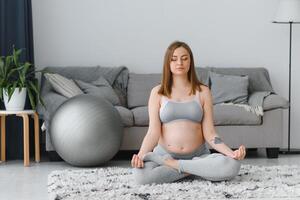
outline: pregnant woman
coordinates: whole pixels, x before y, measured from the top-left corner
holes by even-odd
[[[240,160],[244,159],[246,153],[245,148],[242,144],[236,151],[231,150],[222,140],[216,132],[213,122],[213,108],[211,92],[207,86],[202,84],[197,78],[195,71],[194,61],[192,52],[189,46],[185,42],[175,41],[168,48],[165,54],[163,70],[163,76],[161,84],[153,88],[150,95],[148,104],[149,114],[149,127],[138,154],[134,154],[131,161],[134,176],[137,183],[142,184],[160,183],[173,182],[190,175],[195,175],[207,180],[215,181],[230,180],[238,174],[241,165]],[[206,141],[212,148],[221,153],[214,153],[212,155],[206,145]]]

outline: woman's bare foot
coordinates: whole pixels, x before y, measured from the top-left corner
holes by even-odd
[[[177,170],[179,169],[179,167],[178,160],[172,158],[168,158],[164,160],[164,165],[168,166]],[[187,173],[184,172],[185,175],[189,175],[191,174]]]

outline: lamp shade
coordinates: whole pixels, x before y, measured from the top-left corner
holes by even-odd
[[[279,3],[278,8],[274,21],[280,23],[280,22],[287,23],[291,22],[296,23],[300,23],[300,0],[280,0]]]

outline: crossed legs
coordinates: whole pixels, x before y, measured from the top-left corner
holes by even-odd
[[[210,154],[205,154],[193,157],[190,159],[173,159],[170,154],[164,153],[157,151],[155,151],[145,155],[144,162],[144,168],[134,168],[133,172],[135,179],[138,184],[165,183],[169,182],[173,182],[183,178],[189,176],[190,174],[195,175],[207,180],[213,181],[217,181],[228,180],[233,178],[238,174],[241,165],[239,161],[223,155],[218,153]]]

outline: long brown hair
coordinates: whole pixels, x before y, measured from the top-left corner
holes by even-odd
[[[196,75],[194,63],[194,60],[192,52],[190,48],[186,43],[179,41],[174,41],[174,42],[170,44],[166,51],[164,59],[163,72],[162,80],[161,82],[161,86],[158,92],[160,94],[169,97],[171,97],[172,88],[173,80],[172,73],[170,69],[170,65],[171,59],[176,48],[182,47],[185,48],[188,52],[190,56],[190,67],[187,75],[188,77],[188,81],[191,83],[192,87],[190,93],[190,95],[195,93],[197,89],[201,91],[200,85],[202,84],[198,79]]]

